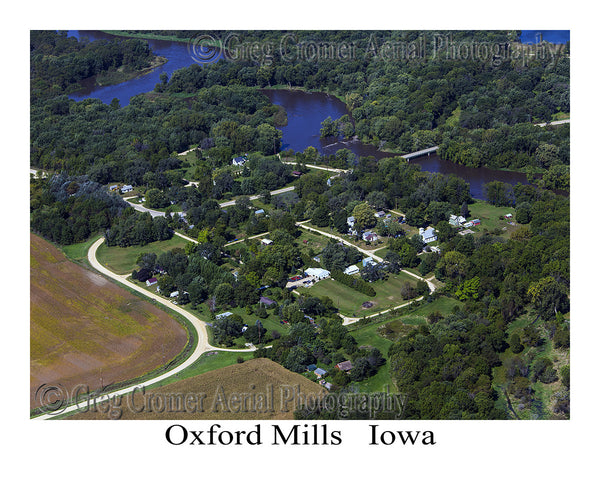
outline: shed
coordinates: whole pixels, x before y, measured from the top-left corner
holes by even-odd
[[[314,364],[311,364],[307,366],[307,370],[311,372],[316,370],[317,368],[318,367]]]
[[[259,300],[259,303],[263,304],[266,306],[270,306],[276,304],[276,301],[273,300],[267,297],[261,296]]]
[[[374,214],[376,218],[383,218],[385,216],[385,212],[383,211],[379,211]]]
[[[224,313],[216,315],[215,318],[218,320],[230,316],[234,314],[231,312],[224,312]]]
[[[327,371],[321,368],[316,368],[314,371],[315,375],[319,378],[320,378],[326,375],[327,373]]]
[[[340,370],[346,372],[350,371],[353,367],[351,361],[347,360],[339,363],[335,366]]]
[[[157,284],[157,280],[154,276],[146,281],[146,285],[149,287],[154,285]]]
[[[273,244],[273,241],[267,238],[265,238],[261,240],[261,243],[264,245],[269,245]]]
[[[265,213],[264,209],[260,209],[255,211],[255,215],[264,215]]]
[[[174,298],[178,296],[179,295],[179,291],[173,291],[170,295],[171,298]]]
[[[480,225],[481,223],[480,219],[473,219],[472,221],[473,225]]]

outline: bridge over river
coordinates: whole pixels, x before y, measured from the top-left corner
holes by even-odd
[[[411,159],[426,155],[430,155],[435,152],[439,149],[439,146],[436,146],[432,147],[421,150],[407,154],[401,156],[404,158],[408,161],[412,160]]]

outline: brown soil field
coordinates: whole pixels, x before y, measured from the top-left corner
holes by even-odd
[[[88,385],[91,391],[111,384],[136,378],[170,361],[182,351],[187,342],[187,332],[178,322],[162,310],[135,296],[99,275],[69,261],[61,251],[38,236],[30,234],[30,408],[38,407],[45,388],[39,386],[61,385],[61,390],[70,394],[77,385]]]
[[[170,384],[149,390],[138,390],[119,399],[113,399],[97,405],[92,401],[87,402],[90,410],[67,417],[68,419],[89,420],[114,419],[137,420],[280,420],[293,419],[293,413],[298,403],[305,398],[315,401],[324,396],[327,391],[322,387],[301,375],[290,371],[278,364],[266,358],[255,358],[242,363],[228,366]]]

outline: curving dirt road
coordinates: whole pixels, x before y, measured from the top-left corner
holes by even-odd
[[[118,275],[108,269],[98,262],[96,254],[98,248],[104,241],[103,236],[93,244],[88,251],[88,260],[91,266],[104,275],[117,281],[168,307],[186,318],[197,332],[198,342],[193,352],[184,362],[170,370],[156,377],[110,393],[111,398],[125,395],[143,386],[146,387],[171,377],[191,366],[203,354],[210,351],[246,352],[255,350],[256,346],[249,349],[229,349],[211,346],[208,341],[208,337],[205,323],[195,316],[178,306],[173,304],[167,299],[148,291],[137,285],[127,280],[128,275]],[[77,404],[66,407],[60,414],[75,411],[79,409]],[[50,419],[55,418],[55,415],[45,414],[33,418],[38,419]],[[86,405],[86,400],[81,403]]]

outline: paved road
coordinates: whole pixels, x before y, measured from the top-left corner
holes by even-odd
[[[185,317],[196,331],[198,339],[197,345],[192,353],[184,362],[170,370],[152,379],[144,381],[123,389],[110,393],[111,397],[126,395],[143,386],[146,387],[169,378],[175,375],[189,367],[203,354],[209,351],[213,351],[246,352],[255,350],[255,347],[248,349],[228,349],[211,346],[208,341],[208,337],[206,329],[206,324],[197,317],[180,307],[173,304],[165,298],[148,291],[141,287],[127,280],[128,275],[119,275],[111,271],[98,262],[96,255],[98,247],[104,242],[104,238],[99,238],[90,248],[88,252],[88,260],[91,266],[101,273],[154,300],[164,305]],[[78,409],[77,405],[71,405],[60,413],[67,413],[76,411]],[[39,419],[49,419],[54,418],[54,415],[45,414],[34,418]],[[87,402],[83,401],[81,406],[85,406]]]

